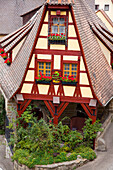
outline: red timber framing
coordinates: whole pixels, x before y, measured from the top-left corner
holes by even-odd
[[[68,37],[67,35],[67,39],[77,39],[80,47],[80,51],[68,50],[67,46],[66,48],[65,46],[65,50],[56,50],[50,49],[48,46],[48,49],[37,49],[35,48],[37,41],[38,38],[44,21],[44,17],[46,13],[47,8],[45,7],[43,14],[37,34],[31,53],[27,67],[24,75],[23,80],[20,87],[17,92],[22,94],[25,101],[21,103],[18,103],[18,112],[20,116],[24,110],[25,112],[26,107],[30,104],[31,100],[43,100],[49,111],[54,119],[54,123],[57,124],[58,124],[58,119],[61,115],[68,105],[70,103],[80,103],[83,108],[88,116],[89,117],[92,119],[93,123],[95,122],[96,118],[96,112],[97,112],[96,108],[89,107],[90,99],[92,98],[88,98],[82,97],[80,87],[91,87],[91,90],[94,97],[93,96],[94,100],[96,98],[97,99],[93,90],[89,74],[85,58],[85,55],[83,50],[81,41],[80,37],[75,18],[74,13],[72,7],[70,11],[72,16],[73,22],[74,23],[69,23],[74,25],[77,37]],[[28,70],[33,69],[35,73],[34,76],[34,80],[37,75],[37,65],[38,61],[42,62],[46,61],[47,63],[47,60],[44,60],[38,59],[38,54],[42,54],[51,55],[51,60],[48,60],[48,62],[51,62],[51,68],[53,71],[54,55],[60,55],[61,57],[61,64],[60,69],[59,71],[63,72],[63,63],[66,63],[67,61],[65,59],[63,62],[63,57],[64,55],[69,56],[78,56],[78,60],[76,61],[69,61],[67,62],[73,63],[75,63],[78,65],[77,68],[77,86],[74,91],[73,96],[65,96],[65,94],[62,83],[60,84],[59,85],[58,90],[56,95],[55,92],[54,85],[51,81],[51,83],[48,90],[47,95],[43,95],[39,93],[39,89],[38,86],[35,81],[34,82],[26,81],[25,80],[26,75]],[[32,89],[30,94],[25,93],[21,93],[21,89],[23,85],[23,83],[26,83],[33,84]],[[87,73],[89,82],[89,85],[80,85],[80,72],[83,73]],[[61,97],[60,98],[61,105],[55,105],[52,103],[53,99],[53,96]],[[86,71],[80,71],[80,61],[82,55],[83,59],[85,65]],[[29,68],[29,67],[31,60],[33,54],[35,54],[35,68]],[[48,9],[53,8],[54,6],[49,6],[48,5]],[[61,6],[62,10],[63,9],[62,7],[67,8],[67,6]],[[69,15],[67,11],[67,16]],[[48,38],[46,37],[41,37],[44,38]],[[55,6],[57,8],[58,10],[58,5],[57,7]]]
[[[92,125],[96,120],[97,112],[97,108],[95,107],[91,107],[87,104],[85,104],[81,103],[81,105],[88,116],[88,117],[92,119]]]
[[[26,100],[28,99],[24,100],[23,102],[18,102],[17,107],[17,111],[19,116],[21,116],[21,114],[25,111],[27,107],[31,102],[33,100]]]
[[[54,124],[58,125],[56,124],[58,124],[58,119],[66,108],[68,106],[69,102],[63,102],[59,105],[54,105],[51,101],[47,101],[45,100],[44,102],[46,106],[51,114],[52,118],[53,116]]]

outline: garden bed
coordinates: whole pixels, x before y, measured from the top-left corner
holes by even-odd
[[[58,166],[65,163],[63,162],[78,161],[77,155],[81,156],[81,160],[83,159],[92,160],[96,158],[96,156],[95,152],[91,149],[93,142],[93,140],[96,136],[96,131],[97,133],[100,129],[101,123],[100,125],[98,121],[92,125],[91,123],[91,119],[87,119],[85,123],[85,125],[83,129],[83,133],[81,133],[75,130],[75,131],[70,130],[70,129],[67,125],[63,125],[61,120],[56,126],[52,123],[52,119],[49,119],[48,123],[46,122],[42,119],[38,121],[37,120],[30,111],[30,109],[33,110],[29,107],[22,115],[22,117],[18,117],[13,123],[19,125],[16,127],[16,131],[12,134],[11,140],[11,144],[16,146],[14,148],[14,153],[12,157],[13,160],[18,162],[18,164],[28,166],[26,167],[32,168],[36,167],[40,165],[41,167],[45,166],[50,164],[55,166],[58,162]],[[13,127],[13,124],[8,127]]]

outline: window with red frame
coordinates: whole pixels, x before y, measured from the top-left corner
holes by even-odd
[[[75,79],[77,76],[77,64],[68,63],[64,63],[63,66],[63,76],[73,76]]]
[[[60,16],[54,15],[56,16],[50,16],[49,29],[48,35],[48,39],[51,40],[48,42],[55,44],[55,43],[62,44],[62,43],[65,44],[65,43],[67,32],[66,33],[67,27],[67,23],[66,25],[67,21],[67,16],[62,16],[58,15]]]

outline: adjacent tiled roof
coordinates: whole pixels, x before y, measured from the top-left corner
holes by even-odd
[[[64,5],[68,5],[75,2],[73,1],[75,0],[47,0],[47,3],[50,5],[59,5],[57,4]]]
[[[42,5],[46,1],[44,0],[0,0],[0,34],[8,34],[14,31],[20,27],[21,27],[23,23],[22,21],[22,17],[20,17],[22,14],[32,10],[33,9]]]
[[[71,3],[73,9],[79,32],[83,49],[88,70],[89,75],[90,77],[93,90],[99,101],[105,106],[113,96],[113,73],[99,45],[95,35],[97,35],[103,42],[107,47],[109,50],[113,52],[113,35],[96,15],[86,2],[85,0],[75,0],[74,4],[71,0],[61,0],[60,2],[64,4]],[[12,34],[11,34],[2,40],[1,45],[6,48],[4,49],[7,51],[13,47],[12,43],[9,43],[12,38],[12,42],[17,43],[19,39],[20,40],[23,35],[23,38],[26,34],[26,30],[29,30],[26,39],[24,43],[10,67],[2,63],[2,59],[0,59],[1,64],[0,67],[0,71],[3,70],[3,72],[1,76],[1,73],[0,75],[1,87],[5,94],[8,99],[12,97],[12,96],[18,89],[22,81],[28,62],[31,55],[32,48],[34,44],[41,17],[42,15],[44,6],[43,6],[28,23],[16,32]],[[53,4],[58,4],[60,0],[51,0],[47,2]],[[23,30],[24,30],[22,35],[20,34],[22,29]],[[13,39],[16,35],[17,35],[17,38]],[[4,79],[2,76],[3,75],[4,75]]]
[[[25,37],[25,34],[26,36],[34,25],[36,21],[37,17],[37,15],[38,11],[26,24],[17,30],[10,34],[6,36],[1,39],[0,40],[1,46],[4,48],[5,52],[9,52],[13,47],[14,49],[14,46],[18,44],[20,41],[21,40]]]
[[[17,55],[15,60],[14,61],[11,65],[10,67],[6,66],[3,62],[1,57],[0,60],[2,64],[0,66],[0,80],[1,88],[5,95],[8,99],[12,97],[12,96],[18,88],[19,87],[21,83],[27,66],[29,59],[29,58],[31,54],[31,50],[33,47],[37,32],[39,24],[41,19],[44,6],[34,15],[36,15],[36,19],[33,20],[36,20],[34,25],[30,31],[26,38],[26,40],[21,49]]]

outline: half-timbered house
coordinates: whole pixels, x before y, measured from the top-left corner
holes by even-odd
[[[65,116],[73,117],[79,117],[79,114],[86,115],[82,117],[90,117],[94,123],[97,117],[98,105],[106,106],[111,100],[113,96],[113,74],[111,66],[113,62],[113,35],[90,7],[85,0],[47,0],[42,6],[26,24],[14,32],[6,36],[0,40],[1,55],[0,60],[0,88],[6,100],[6,104],[7,116],[9,120],[14,116],[11,109],[12,107],[16,107],[20,117],[28,105],[33,101],[37,104],[37,107],[41,109],[43,113],[43,118],[46,114],[50,114],[53,119],[54,124],[58,124],[58,120]],[[3,59],[6,54],[7,60]]]

